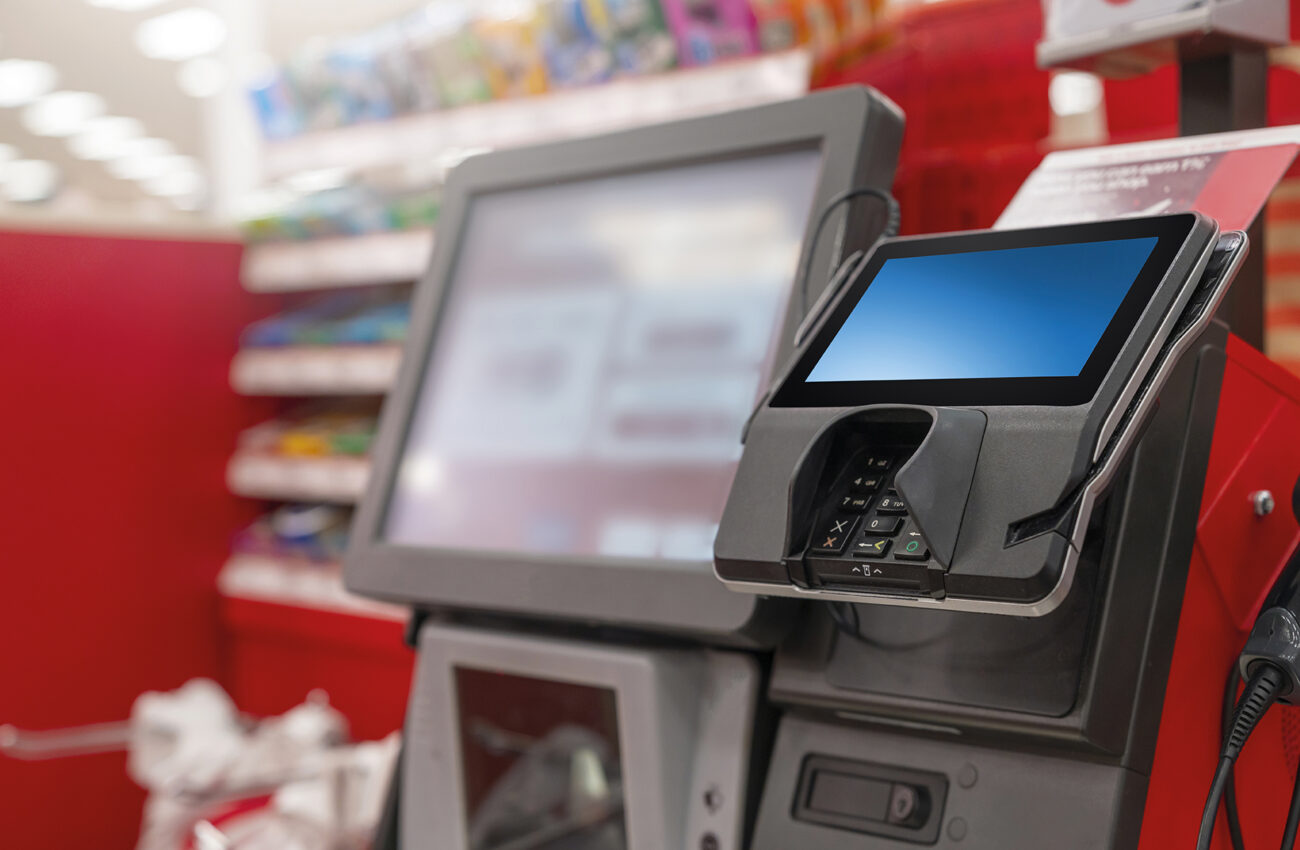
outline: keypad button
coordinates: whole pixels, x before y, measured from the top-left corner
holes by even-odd
[[[898,539],[894,549],[894,558],[900,560],[924,561],[929,559],[930,555],[927,544],[910,521]]]
[[[874,455],[866,458],[865,464],[868,469],[877,472],[883,472],[888,470],[892,464],[892,457],[888,455]]]
[[[850,487],[853,492],[858,493],[873,493],[878,490],[883,482],[883,476],[875,473],[865,473],[854,476],[850,482]]]
[[[885,495],[880,500],[876,507],[877,512],[883,514],[905,514],[908,510],[902,499],[895,495]]]
[[[891,536],[897,533],[901,526],[903,521],[901,517],[876,514],[867,520],[864,528],[867,534]]]
[[[811,551],[820,554],[841,554],[856,530],[861,517],[854,515],[833,517],[822,525],[813,535]]]
[[[891,539],[883,537],[865,537],[854,541],[850,551],[855,556],[866,558],[884,558],[891,544]]]
[[[846,495],[841,500],[839,507],[841,511],[852,513],[865,513],[870,505],[870,497],[863,495]]]

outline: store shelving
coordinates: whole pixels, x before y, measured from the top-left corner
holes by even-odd
[[[409,282],[417,279],[428,263],[433,244],[433,231],[425,229],[285,242],[273,242],[249,245],[242,258],[241,278],[246,288],[254,292],[288,292],[350,286]]]
[[[226,472],[227,486],[234,494],[258,499],[352,504],[359,500],[364,491],[370,470],[369,460],[358,457],[286,457],[268,453],[251,451],[237,451],[228,463]]]
[[[434,167],[435,176],[458,160],[477,151],[564,139],[716,112],[799,96],[808,90],[812,59],[801,49],[699,68],[686,69],[524,98],[504,100],[319,131],[263,144],[262,176],[267,186],[293,184],[289,177],[306,172],[339,169],[360,179],[417,164]],[[300,296],[312,291],[358,287],[390,287],[400,297],[401,285],[416,282],[428,265],[436,235],[425,219],[410,229],[342,236],[319,223],[284,232],[321,234],[312,238],[251,242],[241,259],[241,280],[246,291],[282,295],[284,316],[301,307]],[[235,620],[262,623],[298,617],[309,631],[318,618],[362,620],[337,614],[361,615],[372,628],[392,626],[404,616],[400,608],[354,598],[343,589],[338,568],[279,557],[236,552],[223,568],[219,582],[225,611]],[[239,394],[287,398],[330,396],[326,405],[357,402],[349,397],[382,395],[392,386],[400,363],[401,346],[392,344],[247,346],[239,350],[230,365],[229,382]],[[272,501],[354,504],[363,494],[371,466],[365,456],[290,456],[246,441],[228,461],[226,476],[230,491],[244,497]]]
[[[394,120],[343,127],[267,143],[264,147],[263,176],[272,181],[295,173],[340,167],[355,170],[413,161],[428,161],[448,152],[518,146],[611,131],[795,97],[807,92],[812,62],[806,50],[798,49],[714,65],[626,79],[589,87],[405,116]]]
[[[380,394],[386,392],[395,378],[400,362],[402,348],[398,345],[294,346],[241,349],[231,363],[230,378],[232,387],[241,394],[287,396]]]
[[[343,586],[340,566],[336,564],[307,564],[265,555],[249,554],[235,554],[226,562],[218,577],[219,591],[227,598],[244,599],[400,621],[405,619],[407,612],[404,608],[358,597],[348,592]]]

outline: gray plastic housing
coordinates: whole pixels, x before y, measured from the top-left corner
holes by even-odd
[[[1006,848],[1054,848],[1078,850],[1112,847],[1115,833],[1128,831],[1115,823],[1116,809],[1140,812],[1146,779],[1123,767],[1040,753],[1022,753],[1000,747],[981,746],[955,737],[918,737],[884,729],[820,722],[792,714],[782,720],[759,813],[752,850],[905,850],[922,846],[955,850]],[[933,815],[939,822],[938,835],[907,839],[833,829],[792,816],[791,809],[802,761],[809,756],[822,754],[943,774],[950,779],[942,809]]]
[[[344,564],[345,585],[355,593],[426,609],[505,614],[522,618],[566,620],[680,634],[732,645],[772,646],[792,621],[791,602],[728,592],[715,579],[710,562],[668,562],[645,558],[600,558],[395,545],[383,539],[384,517],[423,374],[438,334],[449,290],[454,287],[457,252],[476,195],[493,191],[819,145],[823,164],[814,196],[812,217],[846,187],[869,186],[887,189],[893,182],[903,130],[903,113],[882,94],[861,86],[846,86],[783,102],[601,136],[474,156],[453,170],[444,191],[438,238],[430,268],[414,289],[411,323],[397,380],[380,417],[367,489],[358,507]],[[870,246],[885,224],[879,204],[861,203],[844,210],[844,239],[822,238],[812,259],[808,296],[817,298],[843,255]],[[802,314],[795,292],[779,332],[775,363],[790,356]]]
[[[908,850],[919,845],[798,820],[793,810],[801,762],[819,755],[945,774],[950,784],[936,849],[1137,848],[1142,833],[1143,817],[1191,561],[1226,361],[1227,329],[1214,321],[1178,360],[1161,393],[1161,401],[1095,515],[1068,600],[1044,617],[1013,617],[926,608],[858,605],[860,640],[835,625],[828,605],[810,606],[806,619],[775,655],[767,696],[783,710],[751,849],[756,850]]]
[[[750,423],[744,451],[715,543],[715,572],[730,589],[751,593],[938,607],[953,610],[1035,616],[1047,615],[1066,599],[1096,492],[1087,493],[1059,524],[1007,545],[1011,526],[1062,504],[1080,484],[1105,485],[1107,476],[1097,476],[1096,463],[1113,436],[1134,437],[1144,424],[1144,416],[1125,422],[1126,435],[1117,434],[1121,420],[1193,292],[1214,247],[1219,228],[1212,220],[1195,213],[1194,224],[1090,402],[1072,406],[1020,405],[949,408],[884,404],[861,407],[759,407]],[[803,573],[803,551],[820,499],[829,485],[827,463],[847,440],[870,445],[876,433],[908,420],[929,429],[910,459],[897,474],[896,486],[922,532],[937,534],[930,546],[942,568],[942,594],[905,595],[868,590],[831,591],[811,586]],[[834,301],[803,347],[815,340],[834,311]],[[984,421],[977,448],[972,451],[979,417]],[[1124,459],[1115,452],[1105,460],[1112,467]],[[797,362],[798,354],[784,369],[782,382]]]
[[[456,669],[465,668],[607,689],[615,694],[627,850],[658,850],[707,846],[722,850],[744,849],[745,809],[760,674],[757,662],[750,654],[704,649],[630,647],[451,626],[427,621],[419,631],[417,660],[406,719],[401,822],[402,847],[411,850],[463,850],[470,847],[460,723],[457,710]]]

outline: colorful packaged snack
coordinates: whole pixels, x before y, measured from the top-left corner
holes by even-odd
[[[807,32],[796,0],[750,0],[751,10],[755,16],[759,47],[764,52],[773,52],[791,49],[807,41]]]
[[[655,73],[672,68],[677,62],[677,49],[672,35],[669,31],[657,0],[587,0],[587,9],[596,29],[600,34],[612,53],[617,73],[632,75]]]
[[[663,0],[663,10],[678,45],[678,61],[684,66],[702,65],[756,53],[758,46],[756,20],[747,0]]]
[[[484,65],[493,95],[499,99],[543,93],[547,87],[546,65],[539,40],[540,21],[535,3],[530,0],[493,0],[473,22],[473,30],[484,51]]]
[[[488,78],[484,48],[470,25],[472,9],[469,3],[446,0],[429,5],[408,20],[408,41],[420,74],[435,82],[442,107],[452,107],[491,99],[492,91]]]
[[[606,81],[613,75],[614,65],[612,54],[591,21],[587,7],[583,0],[543,0],[538,9],[541,22],[541,44],[551,88],[560,88],[587,85]]]

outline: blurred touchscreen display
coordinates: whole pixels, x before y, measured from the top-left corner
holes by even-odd
[[[706,564],[740,453],[742,427],[767,384],[820,169],[820,151],[810,148],[480,195],[471,202],[442,315],[386,512],[385,539],[394,544],[526,554],[650,558]]]

